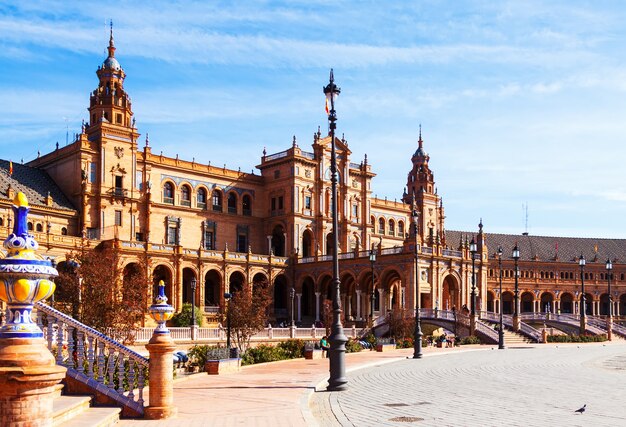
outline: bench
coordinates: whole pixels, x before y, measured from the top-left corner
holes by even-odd
[[[206,362],[204,367],[207,374],[212,375],[224,374],[228,373],[239,372],[241,369],[241,358],[231,358],[229,359],[213,360],[209,360]]]

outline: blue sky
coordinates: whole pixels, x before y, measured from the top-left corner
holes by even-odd
[[[332,66],[342,93],[337,103],[339,135],[344,133],[357,163],[367,154],[376,174],[372,189],[380,197],[401,198],[421,124],[439,194],[443,195],[447,229],[476,230],[480,217],[490,233],[522,233],[525,229],[524,205],[528,204],[528,232],[538,235],[625,237],[626,187],[626,5],[619,1],[291,1],[223,2],[151,1],[66,2],[38,1],[0,3],[0,157],[27,161],[65,141],[66,125],[72,135],[84,120],[90,92],[97,86],[96,68],[103,61],[108,40],[108,19],[113,19],[117,58],[128,75],[124,86],[131,95],[139,132],[149,135],[154,152],[250,171],[259,163],[264,146],[270,154],[288,148],[294,135],[302,148],[307,149],[318,126],[327,129],[322,90]]]

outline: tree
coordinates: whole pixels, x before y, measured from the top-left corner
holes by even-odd
[[[147,261],[144,256],[139,262],[130,264],[123,268],[119,250],[115,245],[100,245],[93,249],[86,245],[68,253],[64,264],[59,266],[59,277],[56,279],[59,303],[56,308],[79,321],[120,341],[132,343],[133,331],[145,318],[147,311]]]
[[[191,326],[192,322],[192,303],[184,303],[182,307],[180,312],[176,313],[171,320],[172,324],[176,327],[187,327]],[[196,317],[195,325],[202,326],[203,320],[203,316],[201,312],[199,307],[196,306],[194,311],[195,319]]]
[[[387,320],[389,327],[389,331],[390,337],[394,338],[397,341],[413,337],[415,324],[413,315],[412,317],[409,312],[403,309],[393,309],[387,313]]]
[[[245,352],[249,346],[252,336],[264,329],[268,319],[267,311],[272,301],[272,294],[267,282],[254,283],[254,288],[252,292],[245,290],[234,292],[228,304],[226,315],[222,318],[225,325],[228,321],[228,316],[230,316],[230,321],[231,337],[233,337],[241,353]]]

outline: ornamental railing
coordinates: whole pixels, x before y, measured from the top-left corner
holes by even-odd
[[[144,408],[144,389],[148,373],[149,363],[147,359],[104,334],[77,321],[71,317],[39,301],[35,305],[37,312],[37,321],[44,334],[49,350],[55,355],[57,364],[67,368],[67,376],[82,383],[96,392],[106,395],[139,416],[143,416]]]

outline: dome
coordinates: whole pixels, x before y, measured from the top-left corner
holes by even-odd
[[[121,67],[118,61],[113,57],[109,56],[104,62],[102,68],[109,69],[116,71],[120,71]]]

